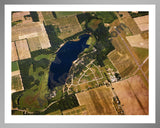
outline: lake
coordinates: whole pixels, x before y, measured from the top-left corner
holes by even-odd
[[[59,50],[56,54],[56,58],[55,59],[51,64],[49,73],[48,86],[51,89],[55,88],[53,87],[64,85],[66,79],[69,71],[72,65],[72,62],[76,60],[78,57],[78,56],[84,49],[90,47],[86,43],[90,35],[89,34],[85,34],[80,36],[78,41],[69,41],[64,44]]]

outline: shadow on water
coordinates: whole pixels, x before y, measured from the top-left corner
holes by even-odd
[[[57,52],[55,60],[52,63],[50,67],[48,83],[48,87],[52,90],[55,88],[53,87],[64,85],[66,79],[71,66],[72,66],[72,62],[77,59],[78,56],[84,49],[90,47],[86,43],[90,35],[88,34],[84,34],[79,37],[80,40],[76,41],[70,41],[66,42],[66,44],[60,48],[61,49]]]

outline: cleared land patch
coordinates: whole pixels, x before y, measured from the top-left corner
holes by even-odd
[[[114,108],[112,101],[113,96],[111,88],[108,87],[108,89],[106,86],[102,86],[100,87],[95,89],[91,89],[91,90],[79,93],[76,94],[76,96],[80,105],[86,105],[86,107],[89,113],[89,115],[117,115],[117,113],[115,109]]]
[[[16,47],[14,42],[12,42],[12,61],[17,61],[18,59],[18,57]]]
[[[114,90],[119,98],[121,103],[123,106],[124,113],[127,115],[144,115],[148,114],[148,90],[145,84],[141,78],[141,77],[137,75],[132,77],[131,77],[125,80],[115,83],[112,84]]]
[[[29,50],[28,45],[26,40],[18,40],[20,41],[16,41],[16,45],[18,53],[18,55],[20,60],[24,59],[31,58],[31,55]]]

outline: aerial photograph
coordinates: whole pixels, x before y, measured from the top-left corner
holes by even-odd
[[[11,71],[11,114],[14,115],[97,115],[149,115],[149,11],[12,11],[11,18]]]

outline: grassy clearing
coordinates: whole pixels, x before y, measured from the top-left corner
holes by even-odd
[[[12,62],[12,72],[15,71],[19,70],[18,61],[14,61],[16,62]]]
[[[117,20],[117,16],[113,13],[115,12],[110,12],[106,11],[108,12],[96,12],[97,17],[103,19],[104,23],[112,23],[116,18]]]
[[[48,54],[42,54],[37,56],[33,59],[37,61],[38,61],[44,58],[48,59],[49,61],[52,57],[54,61],[56,55],[54,54],[55,55],[51,54],[47,55]]]
[[[87,41],[86,44],[94,46],[92,45],[95,45],[96,41],[96,39],[92,34]]]
[[[56,14],[56,18],[60,18],[66,16],[74,15],[81,14],[83,12],[73,11],[64,11],[66,12],[60,11],[56,11],[55,14]]]
[[[135,47],[133,48],[135,52],[139,58],[141,62],[141,63],[148,57],[148,53],[149,53],[148,49]]]
[[[92,19],[88,24],[89,29],[90,28],[94,31],[97,29],[99,24],[103,22],[102,21],[101,19]]]

